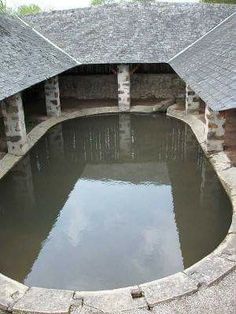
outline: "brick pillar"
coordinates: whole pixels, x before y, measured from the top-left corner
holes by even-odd
[[[117,76],[118,84],[118,107],[120,112],[130,111],[130,80],[129,65],[118,65],[118,78]]]
[[[205,137],[208,151],[222,151],[224,148],[224,144],[225,124],[226,119],[225,116],[225,112],[212,111],[209,106],[206,106],[205,111],[205,122],[206,120],[205,129]]]
[[[192,112],[197,111],[199,110],[200,106],[200,99],[198,95],[193,91],[189,85],[186,85],[186,96],[185,103],[186,113],[190,111]]]
[[[20,156],[23,155],[27,147],[27,137],[25,123],[24,112],[21,95],[22,94],[18,93],[6,99],[2,102],[2,113],[4,118],[5,132],[7,141],[8,153]]]
[[[45,81],[45,98],[47,115],[50,117],[59,117],[61,114],[60,93],[59,90],[59,85],[58,76],[55,76]]]

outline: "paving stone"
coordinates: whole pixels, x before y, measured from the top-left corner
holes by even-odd
[[[59,290],[39,288],[30,288],[25,294],[13,307],[13,313],[37,313],[42,314],[40,313],[61,314],[68,313],[72,303],[73,291]]]
[[[83,299],[83,304],[101,311],[106,312],[124,311],[125,310],[143,308],[147,308],[147,304],[144,297],[135,299],[132,298],[131,294],[131,290],[139,287],[131,287],[129,288],[117,289],[109,291],[87,292],[76,292],[74,299]]]
[[[198,283],[193,280],[183,273],[179,272],[180,273],[158,280],[148,283],[140,285],[141,290],[142,289],[149,306],[152,307],[161,302],[167,301],[178,297],[184,295],[193,293],[198,290]]]
[[[6,310],[10,308],[18,299],[22,297],[27,290],[29,288],[1,274],[0,275],[0,310]]]
[[[235,263],[231,261],[227,260],[222,257],[216,255],[216,254],[212,254],[207,257],[203,259],[189,268],[184,271],[186,274],[194,280],[200,283],[208,286],[211,285],[223,277],[230,271],[235,267]]]

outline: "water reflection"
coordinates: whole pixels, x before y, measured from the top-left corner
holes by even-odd
[[[2,253],[0,257],[0,271],[29,285],[57,288],[80,289],[105,289],[129,285],[159,278],[178,271],[189,266],[213,250],[225,235],[230,223],[230,204],[212,169],[203,155],[190,130],[186,125],[161,115],[145,116],[124,114],[73,120],[54,127],[32,150],[0,183],[0,245]]]

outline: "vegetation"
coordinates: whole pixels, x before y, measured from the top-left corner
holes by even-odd
[[[32,4],[28,5],[23,5],[18,7],[16,13],[16,14],[20,15],[24,15],[35,14],[42,12],[41,8],[38,5]]]
[[[0,0],[0,12],[5,13],[7,10],[6,1],[2,0]]]
[[[90,4],[93,6],[103,5],[105,4],[114,3],[118,1],[106,0],[91,0]]]
[[[19,7],[15,10],[14,10],[11,8],[7,7],[6,0],[0,0],[0,13],[4,13],[22,15],[36,14],[42,12],[41,8],[37,5],[33,4],[27,5],[23,5]]]

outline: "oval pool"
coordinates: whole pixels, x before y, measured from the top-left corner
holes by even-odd
[[[90,290],[111,289],[146,282],[172,274],[190,266],[214,250],[226,235],[231,222],[231,204],[214,171],[204,155],[190,128],[181,122],[161,114],[149,115],[120,114],[81,118],[65,122],[52,128],[34,147],[0,182],[0,272],[27,285],[61,289]]]

